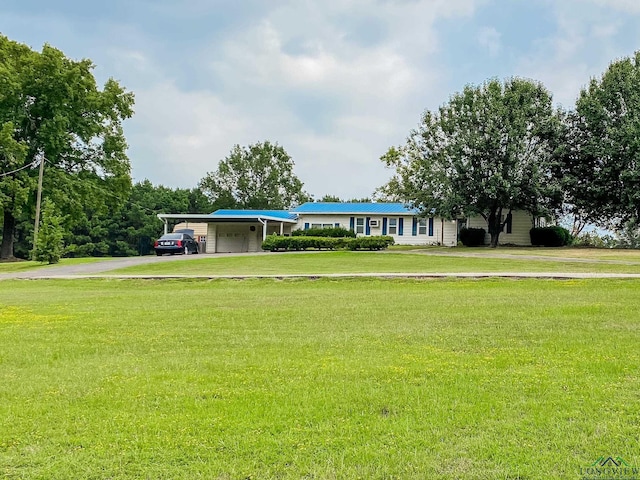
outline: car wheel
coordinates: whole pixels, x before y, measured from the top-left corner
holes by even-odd
[[[190,254],[189,253],[189,250],[187,246],[186,245],[183,253],[186,255]]]

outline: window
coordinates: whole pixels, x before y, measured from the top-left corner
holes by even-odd
[[[356,234],[364,234],[364,231],[365,219],[361,217],[357,218],[356,219]]]
[[[397,218],[389,218],[388,229],[388,234],[391,235],[396,235],[397,233]]]
[[[418,219],[418,234],[421,235],[426,235],[427,233],[427,219],[425,218],[422,218]]]
[[[317,229],[326,228],[334,228],[334,224],[330,223],[312,223],[311,226],[311,228]]]

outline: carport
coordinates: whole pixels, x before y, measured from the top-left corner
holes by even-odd
[[[207,223],[207,236],[206,253],[256,252],[261,250],[261,245],[268,234],[290,235],[293,227],[297,222],[297,215],[287,211],[275,210],[219,210],[210,214],[157,214],[158,218],[164,222],[164,231],[168,232],[168,224],[171,220],[180,222]]]

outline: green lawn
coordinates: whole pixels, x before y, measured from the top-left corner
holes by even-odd
[[[578,258],[594,260],[616,260],[634,262],[640,262],[640,250],[636,249],[615,249],[572,247],[547,248],[543,247],[521,247],[501,246],[495,249],[487,247],[468,247],[460,246],[452,248],[446,247],[401,245],[396,245],[389,247],[389,251],[408,251],[449,254],[458,255],[464,254],[483,255],[488,255],[543,256],[561,258]]]
[[[3,282],[0,291],[0,477],[36,479],[302,479],[426,479],[572,479],[602,456],[622,457],[629,465],[640,465],[640,327],[637,280],[552,281],[548,280],[323,280],[141,281],[112,280]]]
[[[108,273],[161,275],[166,274],[218,275],[287,274],[358,273],[374,272],[379,273],[487,272],[597,272],[640,273],[640,258],[637,263],[619,264],[601,262],[571,261],[565,262],[545,260],[509,258],[510,259],[473,257],[469,258],[446,255],[432,255],[405,253],[369,252],[314,252],[310,253],[275,253],[263,255],[224,256],[203,258],[193,257],[190,261],[170,262],[160,262],[115,270]]]
[[[10,273],[26,271],[36,269],[44,269],[52,267],[56,265],[74,265],[108,260],[107,258],[101,257],[85,257],[83,258],[62,258],[59,263],[54,265],[43,264],[43,263],[32,261],[4,261],[0,262],[0,274],[5,273]]]

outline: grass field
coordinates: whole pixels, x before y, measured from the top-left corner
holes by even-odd
[[[45,269],[53,267],[57,265],[74,265],[109,260],[103,257],[86,257],[84,258],[62,258],[58,264],[50,265],[32,261],[4,261],[0,262],[0,274],[5,273],[10,273],[26,271],[36,269]]]
[[[528,256],[541,256],[561,258],[578,258],[596,260],[620,260],[625,261],[640,262],[640,250],[636,249],[616,249],[573,247],[557,247],[553,248],[537,247],[523,247],[501,246],[495,249],[487,247],[469,247],[459,246],[454,248],[448,247],[421,246],[403,245],[395,245],[388,248],[391,251],[423,251],[433,253],[439,252],[445,254],[468,254],[489,255],[494,254],[505,255]]]
[[[454,280],[426,281],[361,279],[300,281],[255,280],[187,281],[4,281],[0,290],[0,475],[4,478],[57,479],[247,479],[391,479],[572,479],[601,456],[620,456],[630,465],[640,465],[640,339],[638,282],[619,280]]]
[[[250,255],[197,258],[182,262],[160,262],[115,270],[108,273],[161,275],[165,274],[217,274],[221,275],[282,274],[362,273],[368,272],[385,273],[484,272],[573,272],[640,273],[640,260],[615,263],[600,260],[560,261],[537,259],[470,257],[462,257],[447,255],[433,255],[406,253],[356,252],[314,252],[312,253],[276,253],[254,256]]]

